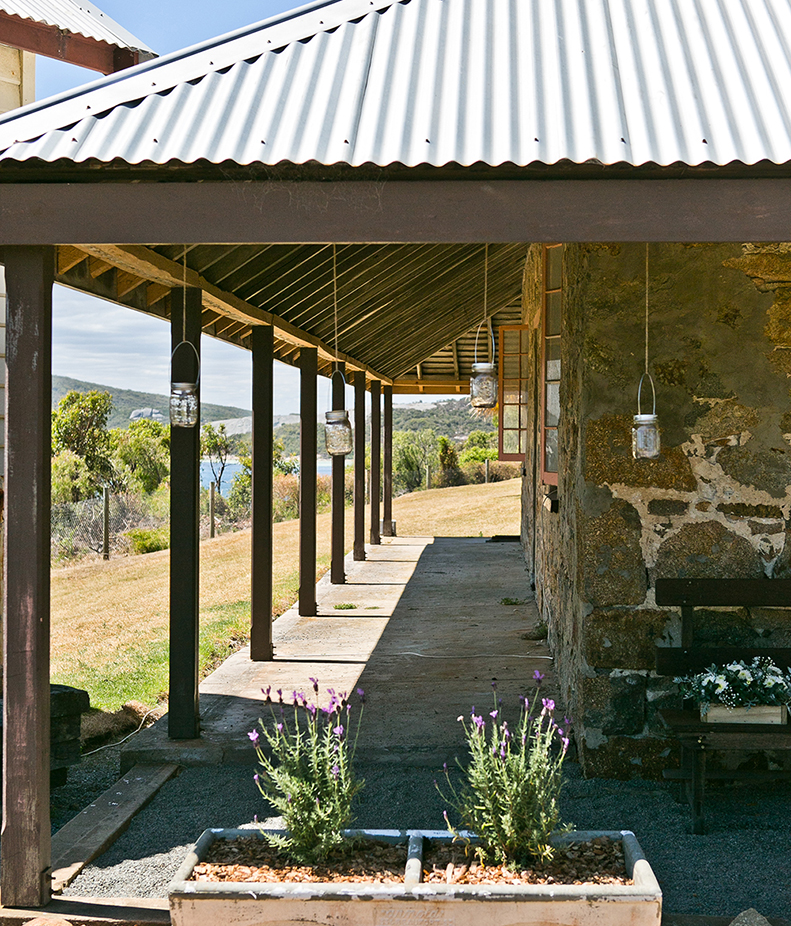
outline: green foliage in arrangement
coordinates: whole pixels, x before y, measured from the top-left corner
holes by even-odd
[[[461,829],[474,833],[478,840],[475,850],[482,862],[493,862],[505,865],[524,865],[536,860],[550,860],[553,854],[549,839],[561,821],[558,803],[562,784],[562,767],[569,743],[567,718],[561,728],[554,719],[555,705],[553,699],[540,699],[539,687],[543,677],[537,670],[534,675],[536,690],[532,702],[522,696],[519,719],[512,730],[502,716],[501,701],[497,698],[495,682],[494,708],[486,718],[471,711],[469,724],[462,715],[458,719],[464,730],[470,757],[467,767],[459,765],[464,776],[460,789],[454,788],[445,766],[447,795],[438,784],[439,792],[459,817],[459,826],[451,824],[446,810],[445,817],[450,832],[462,840]]]
[[[699,702],[704,713],[710,704],[723,704],[730,708],[763,705],[779,705],[791,703],[791,673],[782,671],[769,657],[755,657],[752,662],[736,661],[724,666],[713,665],[701,673],[676,679],[685,697],[692,698]]]
[[[276,808],[283,818],[287,835],[263,834],[268,843],[283,850],[298,862],[314,863],[323,860],[346,844],[343,832],[350,824],[352,800],[365,784],[354,776],[352,766],[364,701],[364,690],[357,689],[360,707],[355,722],[352,718],[353,707],[345,694],[339,695],[329,688],[329,705],[321,707],[302,693],[295,692],[288,713],[280,690],[278,704],[271,703],[271,687],[266,690],[266,700],[271,706],[271,723],[259,722],[263,738],[256,729],[247,734],[256,750],[260,769],[253,777],[264,798]],[[319,688],[318,679],[310,678],[317,702]]]

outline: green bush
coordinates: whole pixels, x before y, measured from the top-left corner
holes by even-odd
[[[159,528],[145,529],[141,528],[129,530],[124,534],[129,540],[133,554],[144,554],[163,550],[169,548],[169,527],[161,527]]]

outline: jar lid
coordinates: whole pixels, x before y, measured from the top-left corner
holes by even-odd
[[[176,392],[185,393],[195,393],[197,386],[197,384],[193,382],[171,382],[171,390]]]
[[[348,412],[345,410],[334,410],[325,412],[325,418],[327,423],[348,423]]]
[[[654,414],[638,414],[634,416],[634,425],[649,424],[658,424],[658,416]]]
[[[473,374],[493,374],[495,370],[495,364],[487,362],[472,363],[472,370]]]

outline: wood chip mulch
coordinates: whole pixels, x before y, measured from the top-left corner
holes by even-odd
[[[598,837],[589,842],[574,844],[556,851],[553,860],[548,863],[539,863],[525,870],[509,870],[500,865],[482,866],[471,851],[466,857],[462,845],[434,845],[429,848],[423,861],[423,882],[428,883],[469,884],[618,884],[633,884],[632,880],[627,877],[621,843],[605,837]]]
[[[403,883],[407,852],[406,845],[394,846],[368,841],[357,843],[350,854],[315,865],[301,865],[291,862],[280,852],[256,837],[231,840],[217,840],[212,846],[205,861],[195,866],[191,880],[206,882],[265,882],[269,883],[308,882],[359,882],[388,884]]]

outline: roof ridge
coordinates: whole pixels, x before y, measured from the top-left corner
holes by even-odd
[[[334,29],[345,23],[408,0],[315,0],[307,4],[225,34],[141,63],[135,66],[0,115],[0,151],[16,142],[27,141],[53,129],[53,121],[62,127],[76,123],[87,115],[96,115],[108,109],[166,91],[188,81],[193,81],[242,61]],[[18,122],[23,125],[22,133],[15,133],[13,128]],[[272,33],[264,45],[261,41],[261,33]],[[118,95],[122,84],[127,84],[128,92]],[[160,80],[152,80],[153,75],[160,75]]]

